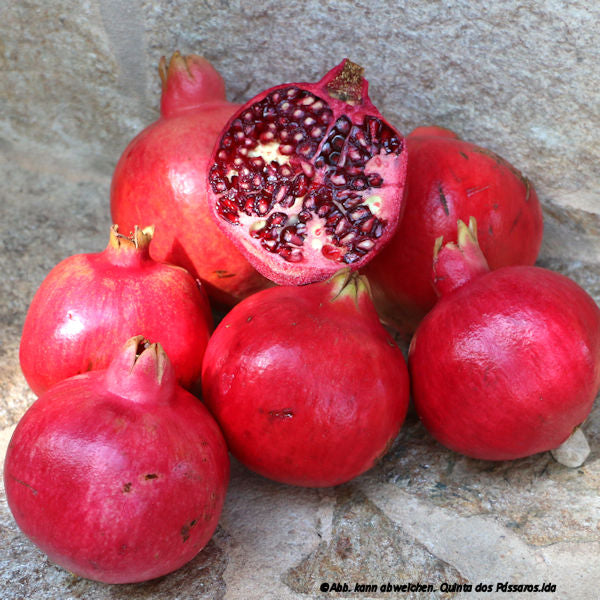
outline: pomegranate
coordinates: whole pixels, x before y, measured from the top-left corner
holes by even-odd
[[[259,272],[278,284],[302,284],[325,279],[346,265],[357,268],[367,263],[389,240],[396,228],[401,214],[406,165],[403,137],[386,122],[368,97],[366,80],[362,76],[363,68],[345,59],[317,83],[293,83],[280,85],[263,92],[235,111],[218,140],[209,165],[208,205],[220,227]]]
[[[205,357],[202,376],[204,401],[221,426],[231,451],[243,464],[266,477],[288,484],[315,487],[336,485],[349,480],[370,468],[388,449],[401,427],[407,410],[409,394],[408,374],[403,355],[380,322],[371,299],[367,279],[346,268],[327,281],[301,286],[281,286],[262,291],[242,301],[221,322],[210,340]]]
[[[55,385],[32,405],[17,425],[8,447],[4,469],[4,482],[8,503],[18,525],[27,537],[59,565],[83,577],[109,583],[139,582],[169,573],[192,559],[206,544],[215,530],[221,513],[229,477],[229,457],[223,437],[213,418],[198,399],[177,385],[173,367],[159,344],[148,344],[139,336],[127,341],[107,369],[74,376]]]
[[[181,265],[202,281],[211,299],[222,305],[231,305],[247,295],[270,285],[250,265],[220,231],[209,215],[206,199],[206,183],[208,159],[218,135],[237,105],[227,102],[223,78],[206,59],[195,55],[183,56],[176,51],[167,65],[164,57],[160,60],[159,71],[162,82],[161,117],[141,132],[130,142],[116,165],[111,186],[111,208],[113,220],[125,231],[130,231],[137,222],[152,223],[156,226],[156,235],[151,248],[151,255],[155,260]]]
[[[52,269],[36,292],[26,316],[20,346],[20,362],[23,374],[32,389],[38,396],[55,383],[76,374],[107,367],[115,351],[132,335],[141,334],[162,344],[173,362],[179,380],[183,386],[189,388],[195,385],[200,376],[203,356],[212,328],[212,317],[206,295],[199,283],[182,268],[157,262],[149,256],[154,228],[136,229],[132,237],[119,234],[116,224],[111,229],[109,242],[104,252],[75,255],[65,259]]]
[[[535,266],[509,266],[490,271],[477,244],[474,220],[469,227],[459,220],[457,244],[449,242],[437,252],[434,265],[435,286],[442,297],[420,324],[410,345],[409,362],[415,407],[424,425],[436,439],[449,448],[471,457],[490,460],[510,460],[558,448],[588,416],[600,385],[600,309],[584,290],[564,275]]]
[[[540,249],[543,227],[541,207],[533,185],[517,169],[495,154],[474,144],[460,140],[454,132],[438,127],[419,127],[407,136],[408,168],[406,187],[406,210],[396,233],[388,245],[364,270],[372,284],[377,308],[384,321],[409,337],[419,322],[435,303],[437,298],[430,279],[432,256],[435,239],[441,236],[446,240],[456,240],[458,219],[467,220],[471,216],[475,217],[479,226],[480,245],[491,269],[517,264],[533,265]]]

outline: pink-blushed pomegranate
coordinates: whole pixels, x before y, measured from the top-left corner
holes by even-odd
[[[424,425],[435,438],[449,448],[471,457],[490,460],[510,460],[558,448],[588,416],[600,386],[600,310],[590,296],[572,280],[561,274],[535,266],[512,266],[490,271],[477,244],[474,222],[468,227],[461,221],[458,226],[458,244],[449,243],[438,250],[434,265],[434,281],[441,298],[420,324],[411,342],[409,363],[415,407]]]
[[[288,484],[316,487],[338,485],[368,470],[387,451],[401,427],[407,411],[409,392],[408,375],[404,357],[380,322],[370,297],[367,280],[346,268],[327,281],[301,286],[280,286],[257,293],[234,307],[215,330],[206,352],[203,369],[203,399],[223,429],[230,450],[243,464],[266,477]]]
[[[323,280],[345,266],[357,268],[367,263],[391,238],[401,216],[406,163],[403,138],[381,115],[369,98],[362,68],[345,59],[316,83],[290,83],[277,86],[261,93],[237,110],[224,128],[209,164],[208,205],[219,226],[260,273],[279,284],[301,284]]]
[[[229,479],[229,458],[225,442],[216,422],[198,399],[177,385],[174,370],[161,345],[147,343],[139,335],[127,341],[107,369],[78,375],[56,384],[34,403],[19,422],[9,444],[4,464],[4,483],[9,506],[22,532],[57,564],[80,576],[108,583],[140,582],[169,573],[189,561],[206,545],[218,524]]]
[[[91,370],[107,368],[115,352],[133,335],[141,334],[162,344],[174,365],[179,382],[188,389],[197,385],[201,372],[203,356],[213,326],[209,303],[201,284],[182,268],[158,262],[151,258],[149,249],[153,243],[153,228],[139,229],[130,237],[118,234],[118,226],[111,227],[109,242],[104,252],[74,255],[63,260],[51,270],[36,292],[27,313],[20,343],[20,362],[23,373],[32,390],[39,396],[52,385],[68,377]]]
[[[435,240],[442,235],[446,241],[456,241],[458,219],[466,221],[472,216],[477,219],[480,245],[491,269],[517,264],[533,265],[536,260],[541,243],[543,228],[541,207],[532,183],[507,161],[480,146],[461,140],[453,131],[439,127],[419,127],[407,136],[408,170],[406,184],[405,213],[396,233],[388,245],[365,269],[373,288],[376,305],[383,320],[407,336],[413,333],[421,318],[435,305],[437,297],[431,282],[430,274]]]
[[[231,305],[248,295],[269,285],[250,265],[221,232],[210,216],[206,200],[206,183],[208,159],[219,133],[237,106],[226,101],[224,80],[207,59],[194,55],[184,56],[176,51],[168,64],[163,56],[158,70],[162,81],[161,114],[159,119],[141,132],[130,142],[116,165],[111,186],[111,209],[113,221],[120,224],[122,231],[130,231],[136,223],[153,223],[156,227],[156,233],[151,249],[151,255],[156,260],[180,265],[202,281],[211,299],[223,305]]]

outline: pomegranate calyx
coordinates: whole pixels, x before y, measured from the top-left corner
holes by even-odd
[[[558,463],[571,468],[575,468],[579,467],[585,462],[591,451],[589,444],[583,432],[580,427],[576,427],[568,438],[558,448],[551,450],[551,454]]]
[[[347,59],[345,59],[336,69],[327,74],[325,86],[330,97],[337,99],[352,105],[360,104],[366,96],[367,88],[367,82],[363,77],[364,69],[359,65]]]
[[[221,103],[226,101],[224,80],[208,60],[201,56],[193,54],[183,56],[179,51],[175,51],[168,63],[165,56],[160,57],[158,70],[162,85],[161,106],[161,116],[168,117],[189,109],[197,108],[202,105],[214,103]]]
[[[372,300],[372,292],[368,279],[357,271],[355,271],[348,267],[340,270],[326,282],[332,287],[330,301],[333,302],[351,298],[358,309],[362,298],[367,297],[370,303]]]
[[[160,343],[152,343],[143,336],[139,335],[130,338],[116,355],[105,373],[105,383],[108,390],[118,396],[132,401],[141,403],[168,402],[174,393],[176,382],[174,369],[165,351]]]
[[[154,226],[145,227],[143,229],[136,225],[133,232],[129,236],[119,233],[117,224],[113,224],[110,231],[109,246],[115,250],[126,249],[124,250],[131,249],[139,250],[148,247],[154,235]]]
[[[111,264],[116,266],[129,267],[140,264],[141,262],[151,260],[149,246],[154,234],[154,226],[147,227],[142,229],[137,226],[134,227],[134,231],[128,236],[118,232],[118,225],[111,226],[109,242],[103,254]]]
[[[434,249],[433,272],[433,282],[435,290],[440,296],[445,295],[486,273],[490,270],[486,259],[482,252],[477,239],[477,226],[475,218],[470,217],[468,225],[459,219],[457,223],[457,242],[443,243],[443,237],[436,238]]]

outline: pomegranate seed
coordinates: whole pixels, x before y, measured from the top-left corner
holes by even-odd
[[[366,251],[371,250],[374,246],[375,245],[374,241],[373,241],[369,239],[365,239],[360,242],[356,244],[356,247]]]
[[[348,245],[355,239],[357,235],[356,232],[352,231],[344,236],[344,237],[340,239],[340,243],[343,245]]]

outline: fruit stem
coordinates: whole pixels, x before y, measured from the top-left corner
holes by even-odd
[[[477,227],[475,217],[470,217],[468,226],[460,219],[457,223],[457,243],[449,242],[444,245],[442,236],[436,239],[434,249],[433,272],[433,282],[438,295],[443,296],[464,285],[476,278],[490,271],[486,258],[482,252],[477,239]]]
[[[133,402],[145,403],[168,402],[172,396],[176,383],[175,373],[166,353],[159,343],[151,343],[141,335],[130,338],[115,356],[105,373],[105,383],[108,391]]]
[[[364,69],[359,65],[347,59],[345,59],[340,65],[328,73],[324,80],[326,90],[331,97],[342,101],[352,105],[362,104],[363,100],[367,95],[367,89],[368,83],[363,77]]]

